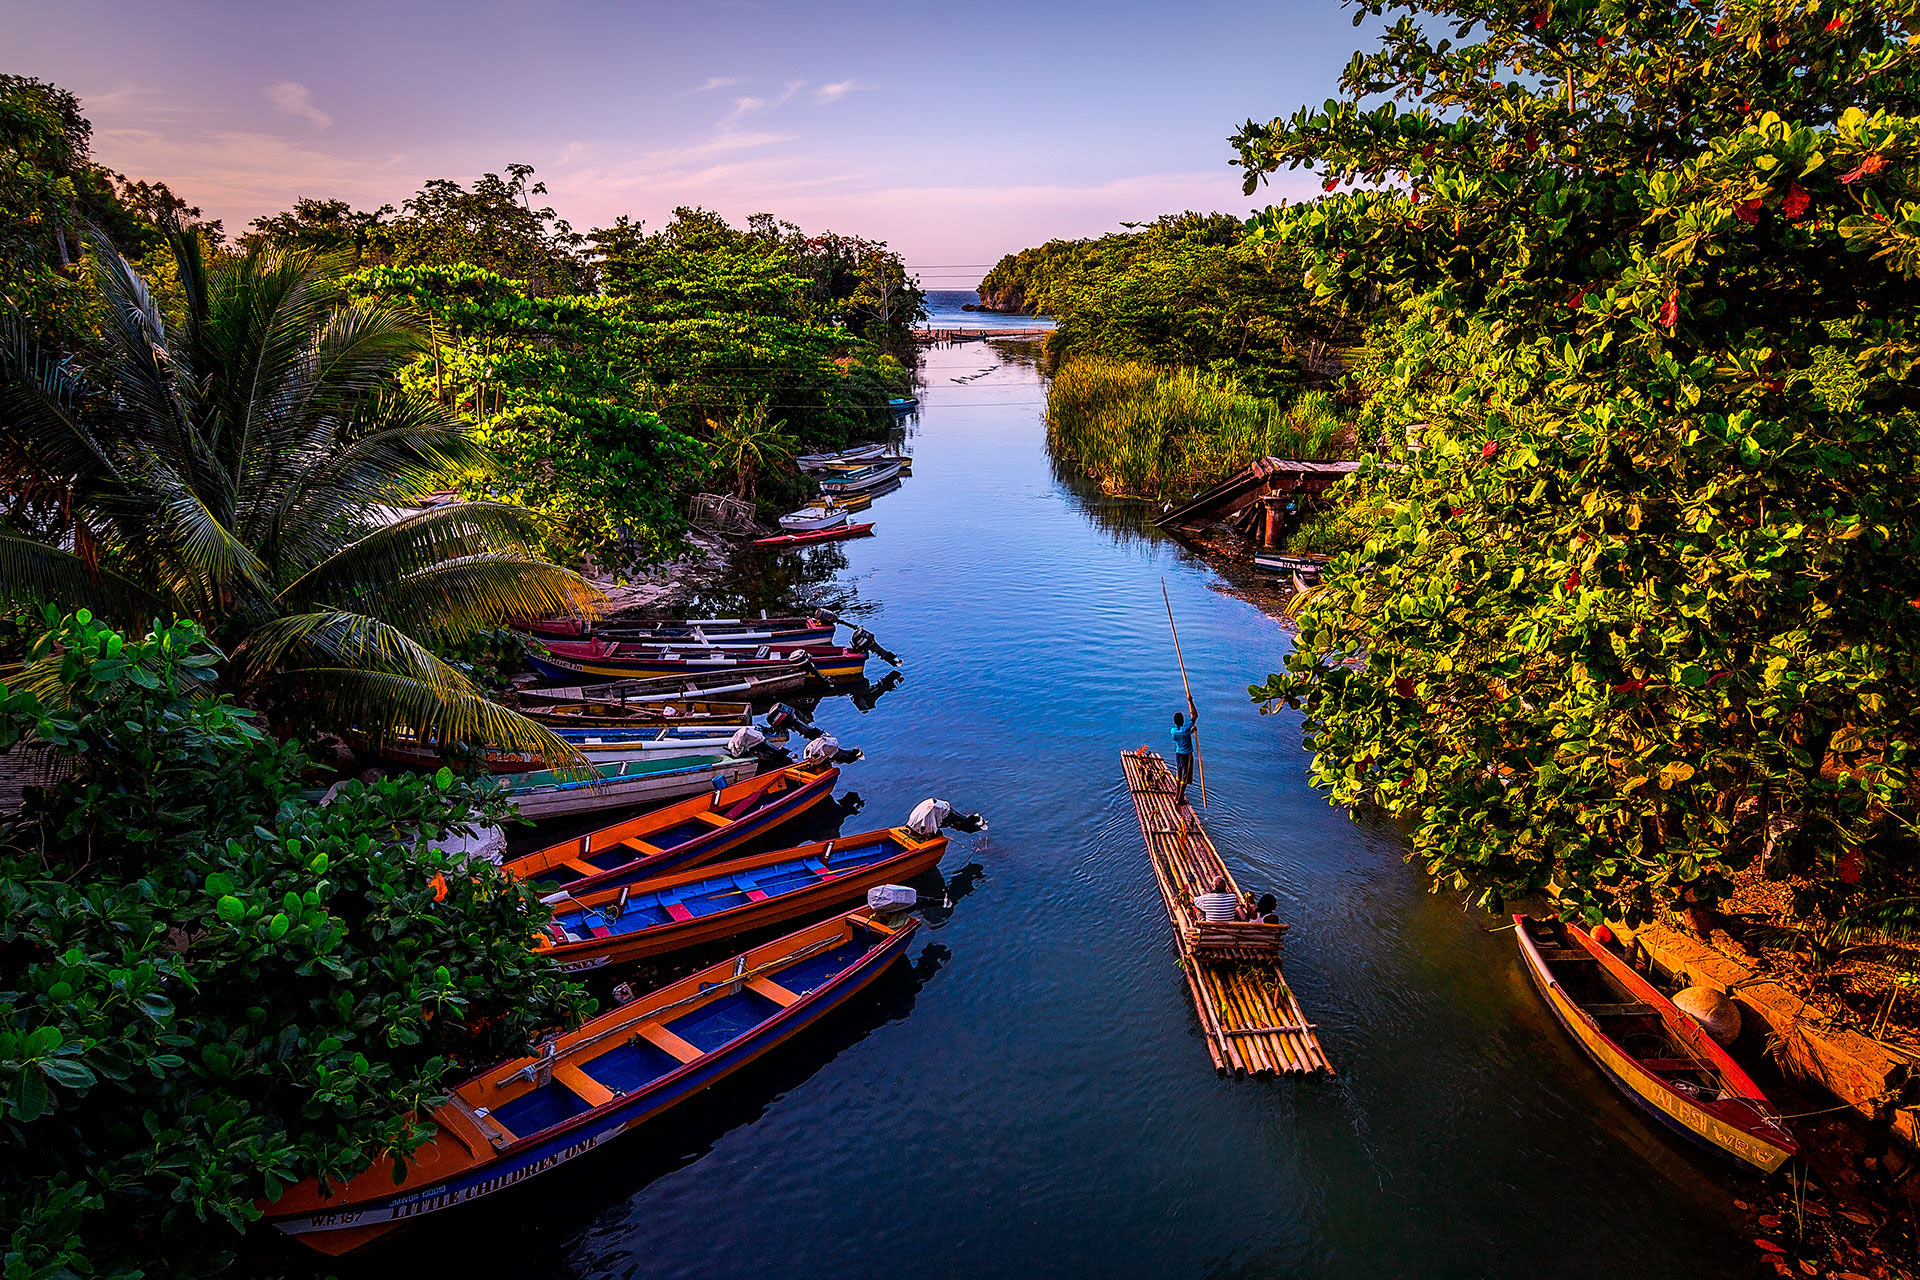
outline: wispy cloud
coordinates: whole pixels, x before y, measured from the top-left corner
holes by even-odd
[[[269,98],[278,109],[284,113],[306,119],[322,130],[332,124],[332,117],[315,105],[307,86],[295,81],[279,81],[270,86],[267,91]]]
[[[730,129],[737,124],[746,116],[767,106],[766,99],[750,96],[735,97],[733,108],[718,124],[722,130]]]
[[[807,81],[800,79],[796,79],[787,81],[782,92],[775,101],[775,105],[783,104],[790,100],[796,93],[807,85]]]
[[[823,85],[816,89],[814,94],[816,101],[822,104],[834,102],[860,87],[854,80],[844,80]]]
[[[742,83],[742,77],[734,76],[713,76],[708,78],[700,85],[691,91],[695,94],[709,92],[733,86]]]

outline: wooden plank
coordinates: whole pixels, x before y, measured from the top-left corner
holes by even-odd
[[[685,1064],[703,1056],[701,1051],[672,1032],[658,1022],[648,1021],[635,1026],[635,1033]]]
[[[750,989],[785,1008],[798,1002],[799,996],[776,982],[764,977],[756,977],[743,984]]]
[[[553,1069],[553,1079],[579,1096],[592,1107],[598,1107],[614,1100],[617,1095],[605,1085],[588,1075],[578,1067],[568,1063],[557,1063]]]

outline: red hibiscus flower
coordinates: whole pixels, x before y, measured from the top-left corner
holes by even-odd
[[[1335,178],[1328,178],[1323,183],[1323,191],[1330,192],[1334,191],[1338,185],[1338,180]]]
[[[1395,690],[1401,697],[1411,699],[1418,695],[1414,681],[1406,677],[1400,677],[1395,680]]]
[[[1572,591],[1578,589],[1581,581],[1579,572],[1577,569],[1570,572],[1565,580],[1564,584],[1565,590]]]
[[[1464,513],[1464,509],[1458,506],[1454,506],[1449,508],[1450,515],[1454,517],[1459,517]]]
[[[1759,221],[1762,202],[1758,197],[1736,205],[1733,210],[1734,215],[1742,221],[1750,225],[1756,225]]]
[[[1548,7],[1543,6],[1533,14],[1532,23],[1533,29],[1538,30],[1542,29],[1550,19],[1551,13]]]
[[[1788,191],[1781,204],[1781,212],[1791,220],[1797,220],[1804,216],[1811,204],[1811,195],[1796,182],[1791,182]]]
[[[1494,441],[1489,441],[1482,447],[1481,456],[1485,459],[1491,459],[1497,456],[1499,449],[1499,443]]]
[[[1825,31],[1829,32],[1833,32],[1841,30],[1847,25],[1844,16],[1838,15],[1831,18],[1825,27]]]

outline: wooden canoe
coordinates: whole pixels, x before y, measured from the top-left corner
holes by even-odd
[[[890,446],[884,441],[856,446],[838,452],[800,455],[794,459],[796,467],[803,472],[816,472],[830,470],[837,466],[853,463],[864,465],[872,459],[885,455]]]
[[[752,703],[740,701],[675,700],[624,705],[612,701],[542,701],[523,708],[520,714],[553,728],[620,728],[657,727],[665,725],[737,728],[751,724],[753,713]]]
[[[715,778],[730,784],[755,775],[759,767],[756,761],[719,754],[621,762],[593,768],[586,778],[552,770],[502,775],[508,786],[507,797],[525,818],[540,819],[655,803],[711,792]]]
[[[522,708],[536,708],[547,702],[575,702],[632,707],[690,698],[713,698],[725,695],[748,699],[766,699],[802,688],[814,676],[811,660],[802,654],[782,665],[760,668],[745,674],[729,669],[586,684],[522,688],[515,695]]]
[[[464,1082],[429,1116],[439,1132],[410,1156],[396,1184],[390,1159],[375,1153],[371,1169],[330,1189],[311,1178],[260,1204],[267,1222],[322,1253],[336,1256],[356,1250],[418,1218],[501,1191],[565,1163],[684,1101],[792,1037],[870,985],[906,948],[920,921],[914,917],[882,922],[863,907],[764,944],[637,998],[554,1040],[550,1054],[506,1061]]]
[[[754,540],[753,545],[760,548],[774,550],[796,548],[824,542],[870,535],[874,527],[872,522],[855,523],[808,533],[775,535]]]
[[[832,496],[875,489],[899,476],[902,463],[898,460],[887,460],[849,470],[828,470],[819,481],[822,492]]]
[[[1561,1023],[1605,1074],[1635,1102],[1679,1134],[1771,1174],[1797,1151],[1797,1144],[1761,1090],[1703,1028],[1629,965],[1576,925],[1515,915],[1521,957],[1533,981]]]
[[[867,655],[861,651],[839,648],[816,650],[804,646],[791,648],[769,646],[760,650],[662,650],[647,656],[573,656],[527,652],[527,662],[539,673],[553,680],[622,680],[638,677],[723,672],[741,675],[790,670],[796,657],[809,663],[808,673],[828,682],[862,676]]]
[[[595,767],[622,762],[706,755],[723,755],[736,727],[708,724],[670,725],[654,724],[624,725],[610,729],[594,727],[551,728]],[[408,736],[369,748],[373,754],[390,763],[412,768],[436,769],[449,761],[435,745]],[[542,756],[489,747],[479,756],[479,767],[494,774],[519,774],[542,769],[546,762]]]
[[[902,828],[890,828],[707,865],[560,900],[555,904],[553,922],[535,945],[564,972],[580,972],[661,955],[693,945],[720,940],[831,907],[880,884],[905,880],[936,866],[947,845],[947,837],[918,838]]]
[[[741,619],[675,619],[653,620],[559,618],[513,623],[515,629],[538,636],[580,640],[596,634],[613,637],[650,638],[679,642],[700,636],[769,639],[803,636],[831,639],[834,627],[833,621],[817,616],[788,615]]]
[[[551,846],[504,863],[506,872],[535,884],[542,891],[563,888],[573,894],[621,884],[704,862],[784,824],[831,796],[839,774],[838,768],[792,765]]]

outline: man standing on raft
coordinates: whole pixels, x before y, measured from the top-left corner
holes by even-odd
[[[1190,697],[1187,702],[1187,712],[1185,717],[1179,712],[1174,713],[1171,734],[1174,743],[1177,786],[1175,803],[1177,807],[1184,806],[1187,787],[1192,780],[1194,768],[1195,732],[1197,728],[1197,711]]]

